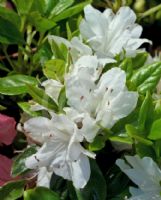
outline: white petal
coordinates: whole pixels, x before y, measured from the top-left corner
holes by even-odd
[[[100,81],[99,81],[97,86],[99,95],[101,91],[101,94],[108,93],[109,99],[109,100],[115,97],[118,93],[124,89],[126,80],[126,75],[124,71],[119,68],[115,68],[117,67],[111,69],[102,75]]]
[[[39,170],[37,180],[37,186],[40,186],[50,188],[50,180],[53,172],[48,172],[47,168],[45,167],[41,167]]]
[[[78,131],[80,131],[87,141],[91,143],[94,139],[99,129],[99,127],[97,125],[95,120],[91,118],[88,114],[85,114],[85,115],[82,121],[82,128]]]
[[[47,80],[43,82],[42,83],[41,85],[45,87],[45,92],[53,99],[57,102],[60,91],[62,89],[63,85],[58,81],[50,79]]]
[[[31,134],[31,137],[37,141],[42,142],[44,142],[49,135],[52,134],[52,126],[51,122],[48,118],[42,117],[35,117],[37,118],[33,118],[24,123],[24,127],[25,131],[29,133],[30,136]]]
[[[136,92],[130,92],[126,91],[124,92],[120,92],[117,97],[110,102],[110,108],[108,109],[111,109],[115,119],[117,120],[127,116],[128,115],[133,111],[136,106],[138,98],[138,93]]]
[[[72,174],[72,178],[73,184],[77,189],[84,188],[88,181],[90,177],[90,167],[89,160],[86,156],[82,154],[79,159],[79,160],[75,161],[77,162],[72,162],[71,166]]]
[[[69,48],[71,47],[71,45],[69,41],[61,37],[52,35],[49,35],[48,37],[49,43],[52,43],[53,40],[55,42],[59,45],[63,44]]]

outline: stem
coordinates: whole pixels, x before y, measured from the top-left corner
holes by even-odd
[[[7,47],[5,47],[4,46],[3,51],[7,60],[14,71],[17,71],[16,65],[15,67],[7,52]]]
[[[80,191],[81,190],[75,189],[76,195],[78,200],[84,200],[84,199]]]
[[[161,4],[160,4],[156,6],[152,8],[151,8],[143,13],[140,13],[138,16],[138,17],[143,18],[148,16],[160,10],[161,8]]]

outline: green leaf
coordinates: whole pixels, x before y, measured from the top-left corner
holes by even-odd
[[[57,3],[52,9],[50,13],[49,19],[50,18],[54,19],[53,18],[53,17],[61,13],[62,12],[74,3],[74,0],[58,0],[56,1]]]
[[[18,155],[14,160],[12,167],[12,176],[16,177],[15,176],[23,174],[28,171],[28,169],[25,165],[25,159],[35,153],[36,153],[36,146],[32,146],[24,150],[24,152]]]
[[[36,85],[37,84],[37,80],[33,77],[24,75],[11,75],[13,76],[9,76],[2,78],[0,78],[0,93],[6,95],[15,95],[27,93],[27,88],[26,84]]]
[[[0,16],[0,42],[4,44],[23,44],[24,42],[23,36],[22,35],[18,29],[17,26],[16,26],[8,20],[7,20]]]
[[[131,58],[125,58],[121,64],[120,66],[122,70],[124,70],[126,73],[126,77],[128,80],[131,76],[133,71],[132,62]]]
[[[61,80],[59,81],[63,82],[65,70],[65,62],[64,60],[56,59],[52,59],[54,60],[50,60],[46,62],[44,67],[43,71],[45,75],[46,76],[51,79]]]
[[[51,38],[49,38],[49,44],[50,42],[51,49],[55,58],[58,59],[60,59],[66,61],[67,59],[68,50],[66,46],[63,44],[59,45]]]
[[[139,127],[142,131],[145,127],[145,123],[147,118],[149,117],[150,113],[149,111],[151,111],[152,104],[152,100],[151,96],[149,92],[148,93],[147,91],[146,96],[142,104],[140,109],[138,121],[139,125]]]
[[[149,54],[146,52],[142,52],[140,53],[139,53],[135,56],[137,57],[132,58],[132,61],[133,69],[137,69],[143,66],[145,63],[147,59]]]
[[[4,8],[5,7],[0,7],[0,16],[4,19],[9,21],[13,24],[19,29],[20,28],[21,20],[17,13],[10,9]]]
[[[93,1],[89,0],[75,5],[74,6],[69,8],[66,10],[62,12],[58,15],[52,18],[55,22],[57,22],[64,19],[71,17],[81,12],[87,4],[89,4]]]
[[[46,5],[49,0],[45,1],[47,0],[35,0],[37,1],[34,0],[32,4],[32,6],[30,12],[37,11],[41,14],[44,15],[45,13]]]
[[[19,14],[24,15],[29,13],[30,11],[34,0],[13,0],[13,2],[14,2],[19,13]]]
[[[24,112],[33,117],[40,116],[40,113],[42,112],[36,111],[32,111],[31,109],[31,105],[33,105],[28,102],[19,102],[18,105]]]
[[[28,15],[28,19],[31,25],[32,24],[35,28],[36,26],[36,29],[40,32],[45,32],[50,29],[54,27],[56,24],[54,21],[41,16],[41,14],[40,13],[35,11],[36,12],[33,12]]]
[[[22,196],[23,194],[25,183],[26,182],[22,180],[20,181],[10,182],[5,185],[4,186],[0,188],[0,199],[3,200],[16,200]]]
[[[106,193],[107,189],[106,186],[106,182],[102,173],[97,164],[95,160],[90,160],[91,172],[91,176],[89,181],[85,187],[81,190],[76,190],[77,196],[78,198],[79,196],[78,200],[87,200],[91,199],[91,200],[95,199],[100,200],[106,200]],[[99,183],[98,185],[98,181],[99,179]]]
[[[145,145],[142,143],[137,143],[136,145],[135,143],[136,152],[139,156],[143,158],[144,157],[150,157],[154,159],[155,161],[156,157],[155,150],[154,151],[154,146],[149,146]]]
[[[46,94],[44,90],[41,89],[31,85],[27,85],[28,91],[28,92],[33,98],[37,103],[47,108],[56,111],[54,112],[58,112],[58,107],[54,100]]]
[[[92,143],[89,144],[89,150],[92,151],[96,151],[100,150],[105,147],[106,139],[103,135],[97,135]]]
[[[145,66],[141,68],[133,75],[131,80],[133,84],[137,87],[139,92],[145,94],[147,90],[148,91],[153,91],[151,90],[155,89],[155,88],[157,84],[160,79],[161,75],[161,62],[158,62],[147,66]]]
[[[148,137],[148,138],[152,140],[156,140],[161,139],[161,119],[157,119],[159,120],[154,121],[151,128],[150,133]]]
[[[116,165],[113,165],[108,171],[105,177],[106,177],[107,187],[107,199],[113,199],[113,197],[116,197],[121,196],[122,193],[128,188],[129,182],[129,178],[122,172],[120,170]],[[118,200],[122,200],[125,198],[121,198],[119,199],[118,197]],[[120,183],[121,181],[121,185]],[[125,197],[124,195],[123,197]]]
[[[127,124],[125,128],[126,128],[127,134],[132,138],[143,144],[144,144],[148,146],[152,146],[153,144],[153,142],[145,138],[144,138],[143,134],[140,133],[139,130],[138,130],[133,126],[129,124]]]
[[[33,189],[27,190],[24,192],[24,200],[39,200],[37,199],[46,200],[60,200],[59,195],[53,191],[47,188],[43,187],[38,187]]]
[[[59,111],[62,111],[65,106],[67,102],[66,93],[65,87],[63,87],[60,92],[58,97]]]
[[[1,105],[0,106],[0,111],[1,111],[6,109],[7,108]]]

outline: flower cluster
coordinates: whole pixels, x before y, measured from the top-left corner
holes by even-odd
[[[39,170],[38,181],[38,185],[49,186],[50,178],[53,172],[67,180],[71,180],[76,188],[84,188],[90,177],[90,165],[89,158],[94,159],[96,155],[87,149],[86,143],[92,143],[102,128],[110,129],[121,119],[129,115],[136,107],[138,96],[138,92],[129,91],[126,85],[126,73],[119,67],[106,67],[110,63],[116,63],[115,57],[118,55],[134,56],[143,42],[150,42],[146,39],[139,39],[143,28],[135,23],[136,17],[133,11],[127,7],[122,7],[115,15],[111,9],[106,9],[103,13],[93,8],[90,4],[84,8],[85,17],[80,24],[80,37],[74,37],[69,41],[63,38],[56,36],[49,36],[49,42],[54,41],[58,46],[62,44],[68,49],[71,59],[69,68],[64,75],[64,82],[56,80],[48,79],[42,83],[46,93],[57,103],[61,89],[65,87],[67,101],[67,105],[63,109],[62,113],[56,113],[49,109],[47,111],[51,117],[37,117],[30,119],[24,124],[24,128],[28,135],[40,144],[40,147],[36,147],[38,152],[27,158],[25,163],[28,168]],[[39,105],[31,107],[36,110],[47,109]]]

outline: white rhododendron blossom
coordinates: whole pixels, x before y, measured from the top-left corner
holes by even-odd
[[[33,118],[29,120],[24,124],[24,128],[32,138],[38,142],[42,143],[42,146],[38,149],[37,153],[27,158],[25,163],[28,168],[33,169],[41,168],[46,166],[49,172],[53,172],[58,175],[64,177],[65,179],[72,180],[75,187],[78,188],[83,188],[89,180],[90,174],[90,166],[88,156],[95,159],[95,154],[84,149],[80,144],[83,140],[83,135],[77,133],[77,129],[78,131],[77,125],[72,121],[65,115],[61,114],[62,115],[57,115],[53,113],[52,118],[50,119],[43,117],[39,117]],[[48,178],[44,178],[45,182]],[[41,180],[41,185],[43,184]]]
[[[85,18],[80,25],[80,31],[83,38],[86,39],[91,48],[95,51],[96,55],[101,58],[111,57],[112,58],[119,54],[125,50],[127,56],[134,56],[136,53],[136,51],[143,43],[148,42],[150,43],[150,41],[146,39],[140,39],[142,31],[142,27],[135,23],[136,19],[135,13],[128,7],[121,7],[115,15],[111,9],[107,9],[102,13],[98,10],[94,8],[90,5],[88,5],[84,8]]]
[[[132,92],[127,90],[126,85],[126,75],[124,71],[118,68],[113,68],[103,74],[97,84],[93,80],[93,78],[90,72],[89,68],[80,68],[78,75],[69,75],[66,79],[66,95],[68,100],[68,104],[72,107],[79,112],[89,113],[89,116],[94,119],[98,123],[107,128],[111,128],[119,119],[125,117],[133,111],[136,106],[137,102],[138,96],[137,92]]]
[[[128,199],[131,200],[161,200],[161,184],[160,186],[161,178],[161,171],[155,162],[149,157],[145,157],[141,159],[140,157],[136,155],[137,156],[125,156],[127,162],[123,161],[125,160],[119,159],[115,162],[125,174],[138,186],[138,188],[130,187],[130,192],[132,196]]]

